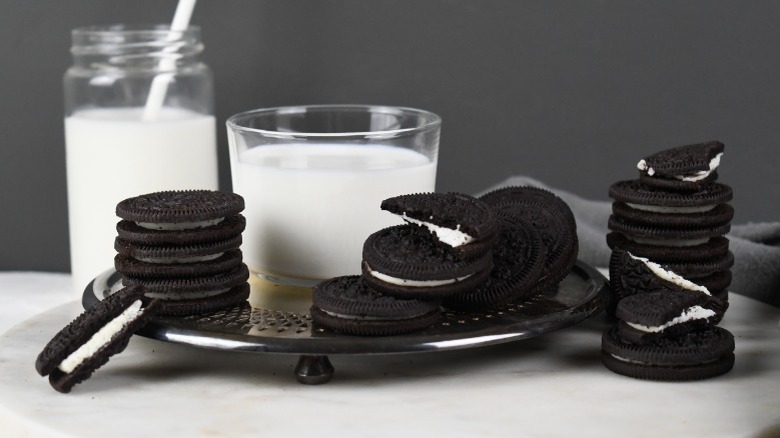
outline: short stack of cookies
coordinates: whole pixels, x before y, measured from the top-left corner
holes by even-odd
[[[610,285],[621,297],[615,307],[615,316],[618,320],[617,325],[606,330],[602,338],[602,361],[607,368],[618,374],[646,380],[677,381],[699,380],[721,375],[731,370],[735,360],[733,335],[727,330],[717,326],[729,304],[713,296],[706,287],[694,283],[658,264],[620,249],[614,249],[611,259]]]
[[[117,225],[115,268],[123,277],[123,286],[140,286],[145,288],[145,299],[158,298],[161,302],[157,314],[168,315],[186,315],[221,310],[245,302],[249,296],[248,271],[239,248],[246,220],[240,213],[244,208],[243,197],[233,193],[203,190],[186,190],[157,192],[125,199],[116,206],[116,215],[122,219]]]
[[[617,182],[610,187],[609,196],[614,200],[608,226],[611,232],[606,235],[609,248],[621,248],[634,254],[668,266],[671,270],[694,282],[705,286],[721,299],[727,300],[727,289],[731,282],[731,269],[735,258],[729,250],[729,242],[725,235],[729,230],[734,211],[728,203],[733,197],[732,188],[717,181],[718,175],[717,168],[723,155],[724,145],[717,140],[667,149],[640,160],[637,166],[640,174],[638,179]],[[609,313],[614,312],[614,300],[608,308]]]
[[[612,251],[609,265],[611,294],[607,304],[607,315],[618,320],[617,326],[605,331],[602,342],[602,358],[605,365],[614,372],[638,378],[656,380],[693,380],[717,376],[730,370],[734,362],[734,338],[728,331],[717,326],[728,306],[727,289],[731,281],[730,269],[734,262],[726,237],[734,211],[728,203],[732,198],[732,188],[717,181],[717,169],[725,148],[721,142],[706,142],[667,149],[642,159],[637,165],[640,175],[638,179],[618,182],[610,186],[609,195],[613,200],[613,214],[609,217],[607,242]]]
[[[377,231],[366,239],[363,250],[362,275],[325,280],[314,289],[311,312],[314,324],[342,333],[362,335],[385,335],[406,333],[423,329],[435,323],[441,308],[464,312],[472,312],[498,308],[510,303],[523,301],[556,285],[566,276],[576,260],[577,251],[576,228],[571,211],[565,203],[549,191],[527,187],[507,187],[477,198],[459,193],[425,193],[404,195],[384,200],[381,208],[402,218],[407,223]]]

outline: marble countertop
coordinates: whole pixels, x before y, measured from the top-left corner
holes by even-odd
[[[600,335],[607,324],[600,315],[581,324],[534,338],[476,349],[426,353],[362,356],[330,356],[337,373],[329,384],[314,386],[300,385],[292,374],[298,357],[284,354],[256,354],[214,351],[134,337],[128,348],[67,395],[57,393],[34,371],[34,359],[50,337],[82,311],[71,288],[69,275],[44,273],[0,273],[0,427],[3,436],[266,436],[273,435],[360,436],[564,436],[779,436],[780,428],[780,310],[732,293],[730,308],[720,325],[732,331],[736,339],[736,366],[729,374],[710,380],[680,383],[647,382],[616,375],[604,368],[599,359]]]

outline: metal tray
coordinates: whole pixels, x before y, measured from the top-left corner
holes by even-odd
[[[309,311],[311,291],[303,288],[286,288],[254,277],[250,279],[251,292],[249,301],[244,305],[218,312],[184,317],[155,317],[137,334],[153,339],[211,349],[266,353],[283,353],[300,355],[295,373],[300,383],[315,384],[328,382],[334,373],[327,355],[347,354],[354,355],[407,353],[470,348],[524,339],[563,328],[582,321],[601,311],[608,282],[596,269],[578,260],[572,270],[557,287],[523,302],[515,303],[496,310],[484,312],[461,312],[445,311],[438,323],[422,331],[406,335],[377,337],[348,336],[313,326]],[[120,274],[110,269],[94,279],[83,292],[82,303],[86,309],[122,287]]]

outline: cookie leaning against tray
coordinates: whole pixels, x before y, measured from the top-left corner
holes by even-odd
[[[678,381],[703,379],[718,376],[732,369],[734,362],[734,340],[732,334],[717,325],[728,307],[728,293],[734,256],[728,249],[727,234],[734,211],[728,203],[733,195],[730,187],[717,181],[717,169],[723,156],[724,146],[721,142],[705,142],[667,149],[642,158],[637,165],[639,179],[617,182],[610,187],[609,194],[614,200],[607,241],[612,253],[609,264],[611,295],[607,305],[607,315],[618,319],[616,326],[605,330],[602,340],[602,361],[606,367],[616,373],[640,379]]]

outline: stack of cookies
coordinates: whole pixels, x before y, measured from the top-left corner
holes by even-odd
[[[158,298],[160,302],[158,314],[169,315],[187,315],[224,309],[246,301],[249,294],[248,271],[239,248],[246,220],[240,213],[244,207],[243,197],[232,193],[202,190],[156,192],[123,200],[116,206],[116,215],[122,219],[117,225],[115,268],[123,277],[123,286],[143,286],[146,300]]]
[[[731,268],[734,262],[733,254],[729,250],[729,242],[725,235],[729,230],[734,211],[728,203],[732,198],[732,189],[727,185],[717,182],[717,169],[723,154],[724,144],[713,141],[667,149],[640,160],[637,166],[640,174],[638,179],[618,182],[609,187],[609,195],[613,200],[613,214],[609,217],[607,243],[611,249],[621,248],[634,254],[668,266],[671,270],[689,280],[706,287],[719,298],[727,301],[727,289],[731,282]],[[613,301],[608,309],[611,314],[617,302]]]
[[[458,193],[430,193],[403,195],[382,201],[381,208],[401,217],[406,224],[379,230],[367,238],[363,250],[362,275],[336,278],[322,282],[314,289],[311,313],[315,324],[340,332],[363,335],[383,335],[404,333],[425,328],[437,320],[440,307],[467,312],[498,308],[509,303],[522,301],[557,285],[567,274],[576,260],[577,251],[576,228],[571,210],[560,198],[545,190],[526,187],[509,187],[476,198]]]
[[[602,361],[607,368],[618,374],[646,380],[680,381],[697,380],[718,376],[732,369],[734,362],[734,337],[729,331],[717,326],[729,304],[713,296],[707,288],[692,282],[658,264],[620,249],[614,249],[611,259],[611,285],[620,298],[616,305],[615,315],[618,320],[617,325],[606,330],[602,338]]]
[[[732,198],[731,188],[717,181],[717,169],[725,147],[719,142],[708,142],[667,149],[640,160],[637,166],[640,172],[639,179],[617,182],[611,186],[609,193],[614,200],[607,241],[612,251],[609,267],[611,292],[607,305],[607,314],[618,319],[617,326],[603,333],[602,358],[605,365],[615,372],[637,378],[660,380],[690,380],[711,377],[725,373],[733,367],[734,340],[729,332],[717,326],[728,306],[727,289],[731,281],[730,269],[734,262],[726,237],[734,211],[728,203]]]

